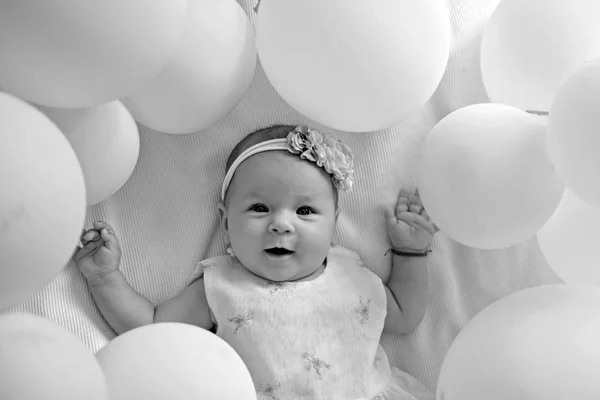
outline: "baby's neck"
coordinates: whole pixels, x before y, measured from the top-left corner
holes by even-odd
[[[307,281],[311,281],[315,279],[322,274],[327,265],[327,258],[315,271],[305,276],[295,279],[288,280],[284,281],[274,281],[259,275],[258,275],[251,271],[247,269],[247,271],[256,276],[267,281],[277,283],[294,283]]]
[[[317,277],[321,275],[325,268],[327,263],[326,259],[320,266],[319,268],[306,276],[294,280],[290,280],[286,282],[296,282],[311,281],[317,278]]]

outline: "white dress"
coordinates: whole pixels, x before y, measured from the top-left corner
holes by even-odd
[[[381,279],[365,267],[357,254],[338,245],[330,249],[325,270],[315,280],[290,283],[273,283],[248,272],[234,256],[218,256],[200,262],[191,279],[195,279],[203,274],[207,299],[219,335],[235,349],[244,361],[252,376],[259,399],[274,400],[300,399],[323,400],[339,399],[435,400],[435,396],[413,377],[390,365],[387,357],[379,342],[387,312],[385,291]]]

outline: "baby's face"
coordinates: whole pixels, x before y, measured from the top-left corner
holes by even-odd
[[[232,249],[242,264],[253,273],[271,281],[290,281],[304,278],[320,268],[328,253],[334,232],[336,219],[336,210],[334,202],[334,192],[329,175],[321,168],[294,155],[281,151],[268,151],[253,156],[244,161],[237,170],[229,188],[229,201],[227,211],[227,229]]]

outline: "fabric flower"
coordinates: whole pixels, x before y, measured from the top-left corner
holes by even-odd
[[[336,142],[334,146],[326,148],[327,157],[324,166],[327,171],[335,178],[334,183],[339,189],[345,190],[349,190],[352,188],[353,180],[352,173],[353,175],[353,158],[350,149],[344,144],[340,142]]]
[[[302,130],[300,126],[293,131],[289,133],[287,139],[288,143],[289,151],[295,154],[300,154],[311,144],[308,142],[308,138],[306,130]]]
[[[317,130],[308,128],[304,126],[299,126],[287,136],[288,149],[291,153],[300,154],[300,157],[316,163],[319,167],[323,167],[331,176],[332,181],[336,188],[346,191],[352,189],[353,179],[353,156],[350,148],[331,135],[322,133]]]

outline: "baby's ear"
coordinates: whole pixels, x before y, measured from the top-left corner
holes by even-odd
[[[220,213],[221,218],[223,218],[227,213],[227,208],[224,202],[219,202],[217,205],[218,208]]]
[[[225,241],[228,242],[229,240],[227,214],[227,208],[223,202],[219,202],[217,206],[218,206],[219,211],[221,219],[221,227],[225,235]]]

